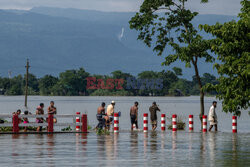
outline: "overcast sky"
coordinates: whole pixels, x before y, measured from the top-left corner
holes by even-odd
[[[51,7],[70,8],[87,9],[91,10],[110,11],[120,11],[124,12],[131,11],[138,11],[139,7],[143,0],[0,0],[0,9],[23,9],[27,10],[33,7],[44,6]],[[190,0],[188,6],[201,14],[216,14],[233,15],[237,15],[240,11],[241,6],[240,3],[241,0],[209,0],[209,4],[200,4],[200,0]]]

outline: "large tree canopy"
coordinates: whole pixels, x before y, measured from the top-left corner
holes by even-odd
[[[222,62],[219,64],[215,64],[216,69],[217,69],[220,76],[219,80],[219,84],[215,85],[208,85],[207,88],[210,89],[215,89],[218,93],[217,97],[223,100],[223,111],[228,112],[234,113],[236,115],[240,115],[240,110],[249,108],[250,94],[250,30],[250,2],[247,0],[243,0],[241,3],[243,7],[241,8],[242,13],[239,14],[239,21],[233,21],[222,24],[217,23],[217,24],[211,26],[207,25],[203,25],[199,26],[207,32],[212,34],[215,38],[210,41],[211,50],[218,55],[218,59]]]
[[[197,28],[193,26],[192,21],[194,17],[198,15],[198,12],[193,12],[185,7],[187,0],[144,0],[143,4],[141,5],[140,10],[130,21],[130,28],[139,31],[138,39],[143,41],[148,47],[153,47],[153,50],[159,55],[165,55],[165,61],[161,64],[165,65],[169,65],[175,61],[179,60],[185,63],[187,68],[193,66],[199,87],[200,91],[200,101],[201,111],[200,115],[204,115],[204,93],[202,87],[203,86],[201,80],[198,67],[198,59],[203,58],[207,62],[211,62],[215,59],[206,51],[209,49],[209,42],[203,39],[201,35],[198,32]],[[207,2],[207,0],[203,0],[200,2]],[[170,47],[173,49],[165,49]]]

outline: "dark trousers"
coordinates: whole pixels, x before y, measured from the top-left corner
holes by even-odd
[[[98,123],[97,128],[103,129],[101,128],[105,127],[105,120],[106,119],[102,118],[102,115],[97,115],[97,116]]]
[[[105,119],[98,119],[99,123],[98,123],[97,127],[101,129],[104,127],[105,127]]]
[[[138,121],[136,119],[136,115],[132,115],[130,117],[131,119],[131,123],[132,127],[134,123],[135,124],[137,129],[138,129]]]

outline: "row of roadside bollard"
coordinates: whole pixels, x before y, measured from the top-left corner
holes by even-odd
[[[114,133],[118,133],[119,131],[119,115],[118,113],[114,113]],[[148,131],[148,113],[144,113],[143,116],[143,132],[147,133]],[[177,116],[178,115],[174,114],[172,116],[172,131],[175,132],[177,131]],[[237,116],[232,116],[232,131],[233,133],[237,133]],[[165,114],[161,114],[161,131],[165,131],[166,129],[166,116]],[[87,132],[87,115],[83,115],[82,118],[82,130],[83,132]],[[207,132],[207,115],[203,115],[202,120],[202,125],[203,129],[202,130],[203,132]],[[81,130],[80,123],[81,122],[80,118],[80,112],[76,112],[76,115],[79,115],[79,116],[76,117],[76,131],[80,131]],[[189,115],[189,131],[192,132],[194,128],[193,127],[193,115]],[[49,116],[49,122],[48,120],[49,125],[48,128],[48,132],[53,132],[53,120],[53,116],[50,118]],[[17,122],[16,120],[15,122]],[[50,127],[51,125],[52,127]],[[135,128],[134,126],[133,128]]]
[[[172,131],[175,132],[177,131],[177,116],[178,115],[174,114],[172,116]],[[237,133],[237,116],[232,116],[232,131],[233,133]],[[203,115],[202,120],[202,125],[203,129],[202,130],[203,132],[207,132],[207,115]],[[165,128],[166,120],[166,116],[165,114],[161,114],[161,131],[165,131],[166,127]],[[144,123],[144,132],[147,132],[148,130],[148,114],[146,113],[144,113],[144,119],[143,117]],[[189,130],[191,133],[194,129],[193,126],[193,115],[189,115]]]
[[[119,117],[118,113],[115,113],[114,116],[114,133],[118,133],[119,131]],[[147,133],[148,131],[148,113],[144,113],[143,116],[143,132]],[[174,114],[172,116],[172,131],[175,132],[177,131],[177,116],[178,115]],[[237,116],[232,116],[232,131],[233,133],[237,133]],[[166,129],[166,116],[165,114],[161,114],[161,131],[165,131]],[[202,130],[203,132],[207,132],[207,115],[203,115],[202,120],[202,125],[203,129]],[[189,131],[192,132],[194,130],[193,125],[193,115],[189,115]],[[133,125],[133,128],[135,128],[135,125]]]
[[[76,125],[76,131],[79,132],[87,132],[88,125],[87,124],[87,115],[85,114],[83,114],[81,118],[81,112],[77,112],[76,115],[76,121],[75,119]],[[13,115],[13,131],[14,133],[18,133],[19,131],[19,120],[18,115]],[[114,113],[114,133],[118,133],[119,131],[119,115],[118,113]],[[144,113],[143,116],[143,132],[147,133],[148,131],[148,113]],[[48,118],[48,126],[47,131],[49,132],[53,132],[54,123],[53,120],[53,115],[49,115]],[[177,116],[178,115],[174,114],[172,116],[172,131],[175,132],[177,131]],[[233,133],[237,133],[237,116],[232,116],[232,131]],[[161,131],[165,131],[166,129],[166,116],[165,114],[161,114]],[[207,132],[207,115],[203,115],[202,120],[202,125],[203,129],[202,130],[203,132]],[[189,115],[189,131],[191,132],[194,130],[193,125],[193,115]],[[137,127],[132,127],[135,128]]]
[[[172,131],[175,132],[177,131],[177,116],[178,115],[174,114],[172,116]],[[232,131],[233,133],[237,133],[237,116],[232,116]],[[202,120],[203,126],[201,127],[203,127],[202,131],[205,132],[207,132],[207,115],[203,115]],[[189,115],[189,131],[192,132],[194,130],[193,125],[194,121],[193,123],[193,115]],[[165,114],[161,114],[161,130],[164,131],[165,131],[165,116],[166,118]],[[147,113],[146,115],[144,114],[145,117],[147,117]],[[145,131],[143,132],[148,132],[146,131]],[[146,126],[148,126],[147,124]],[[147,118],[146,119],[147,121]]]

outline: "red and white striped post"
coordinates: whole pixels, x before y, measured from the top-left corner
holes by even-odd
[[[232,131],[233,133],[237,133],[237,116],[232,116]]]
[[[119,114],[118,113],[114,113],[114,133],[119,133]]]
[[[203,124],[203,132],[207,132],[207,115],[203,115],[203,120],[202,118]]]
[[[143,116],[143,122],[144,132],[147,133],[148,131],[148,113],[144,113]]]
[[[161,130],[164,131],[165,131],[165,114],[161,114]]]
[[[178,115],[174,114],[172,116],[172,131],[175,132],[177,131],[177,116]]]
[[[79,115],[79,116],[76,116],[76,131],[80,131],[80,117],[80,112],[76,112],[76,115]]]
[[[193,115],[189,115],[189,131],[193,131]]]

